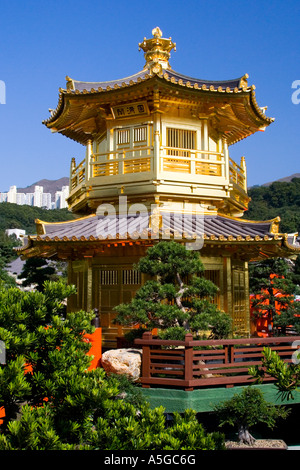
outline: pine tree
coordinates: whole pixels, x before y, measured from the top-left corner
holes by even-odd
[[[76,292],[74,287],[61,282],[46,281],[43,291],[23,292],[16,288],[8,289],[0,289],[0,345],[5,343],[6,353],[5,361],[0,362],[0,406],[5,408],[5,417],[0,425],[0,450],[109,450],[210,449],[221,449],[223,445],[223,437],[217,433],[207,434],[192,411],[186,411],[183,417],[176,417],[174,425],[168,428],[163,408],[151,409],[149,404],[137,392],[132,383],[123,384],[116,376],[108,376],[101,367],[89,371],[91,357],[86,354],[90,346],[83,339],[84,333],[92,333],[91,319],[94,313],[80,312],[65,314],[64,300]]]
[[[195,335],[204,330],[209,330],[214,338],[229,336],[231,328],[230,317],[224,313],[220,312],[212,300],[218,289],[214,284],[203,277],[204,267],[197,251],[187,250],[184,245],[174,242],[162,241],[148,249],[146,256],[139,261],[137,269],[151,277],[138,291],[130,303],[118,305],[115,309],[118,313],[114,323],[129,326],[139,325],[148,329],[159,328],[161,338],[183,339],[187,332],[191,332]]]
[[[58,281],[59,277],[57,273],[54,265],[50,263],[45,259],[41,258],[30,258],[27,259],[19,276],[18,275],[19,279],[22,279],[22,285],[25,287],[33,285],[39,291],[43,291],[45,281]]]
[[[249,445],[254,445],[255,439],[250,432],[251,428],[252,428],[259,423],[265,423],[270,429],[274,428],[278,419],[281,418],[285,419],[288,414],[288,410],[281,406],[277,406],[267,402],[265,399],[261,390],[250,386],[243,388],[242,392],[234,394],[232,398],[215,406],[215,411],[219,420],[219,425],[222,426],[226,424],[235,427],[238,433],[238,438],[239,442]]]

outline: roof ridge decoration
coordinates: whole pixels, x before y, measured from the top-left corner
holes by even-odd
[[[196,78],[179,73],[171,68],[169,64],[170,52],[176,49],[176,45],[171,38],[167,39],[162,37],[162,32],[158,26],[152,30],[153,38],[145,39],[138,47],[144,51],[146,63],[143,69],[129,76],[113,80],[103,81],[86,81],[76,80],[67,75],[65,88],[59,88],[59,97],[56,109],[49,109],[51,115],[41,122],[53,132],[59,132],[76,141],[86,145],[92,134],[90,128],[86,132],[79,126],[73,127],[74,118],[79,119],[84,110],[86,120],[95,118],[96,108],[118,98],[117,92],[121,97],[127,93],[127,88],[141,87],[143,82],[149,82],[149,88],[158,84],[173,92],[176,86],[176,93],[183,93],[187,96],[187,91],[191,93],[190,97],[199,101],[206,99],[205,94],[209,99],[214,95],[219,104],[223,100],[230,100],[231,112],[237,120],[241,122],[241,126],[231,126],[226,135],[228,145],[232,145],[259,130],[263,131],[274,119],[266,115],[266,107],[260,107],[256,101],[255,86],[248,84],[249,75],[247,73],[240,77],[228,80],[212,80]],[[93,95],[90,108],[85,106],[84,94],[88,98]],[[140,91],[144,92],[147,87],[146,85]]]
[[[176,52],[176,43],[172,43],[171,37],[167,39],[162,37],[162,32],[158,26],[152,30],[153,37],[149,39],[144,38],[143,42],[139,44],[139,50],[144,50],[144,55],[146,62],[144,69],[149,69],[151,73],[157,74],[162,72],[162,70],[171,69],[169,64],[170,52],[173,48]]]

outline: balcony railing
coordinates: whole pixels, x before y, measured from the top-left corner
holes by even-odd
[[[216,176],[222,176],[224,173],[224,169],[225,163],[224,154],[217,152],[196,150],[192,150],[170,147],[162,147],[160,171],[164,172],[173,172],[197,175]]]
[[[137,173],[150,172],[151,168],[151,161],[153,157],[153,147],[136,147],[129,149],[123,149],[119,151],[93,154],[91,160],[91,176],[94,177],[113,176],[126,174]]]
[[[86,176],[85,159],[82,161],[76,166],[75,159],[72,159],[71,168],[71,182],[70,187],[71,185],[71,190],[73,190],[77,187],[83,182],[85,181]]]
[[[252,383],[254,379],[249,375],[248,370],[251,366],[262,365],[263,348],[268,347],[277,352],[281,359],[288,363],[293,362],[293,353],[298,349],[300,342],[300,336],[217,340],[193,340],[192,334],[187,334],[184,341],[160,340],[153,338],[151,332],[145,332],[142,339],[136,339],[135,344],[143,349],[142,360],[142,368],[140,380],[143,387],[149,387],[153,386],[182,388],[186,390],[192,390],[196,387],[223,386],[230,387],[235,385]],[[267,376],[264,381],[274,382],[274,378]]]
[[[75,189],[88,178],[88,174],[92,177],[112,177],[131,174],[148,173],[153,169],[153,147],[136,147],[112,152],[91,154],[89,163],[90,167],[88,173],[86,166],[86,159],[82,160],[76,167],[75,159],[72,159],[71,170],[71,191]],[[193,150],[169,147],[161,147],[159,173],[175,173],[183,175],[204,176],[210,176],[215,177],[226,176],[225,159],[224,154],[219,152],[197,150]],[[239,165],[229,158],[229,181],[245,191],[247,190],[246,175],[245,168]]]
[[[245,191],[247,191],[246,173],[245,169],[240,166],[234,161],[230,158],[229,159],[229,169],[230,183],[234,183]]]

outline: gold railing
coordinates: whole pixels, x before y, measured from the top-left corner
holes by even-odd
[[[217,152],[185,149],[169,147],[164,147],[161,159],[161,171],[201,175],[222,176],[222,167],[225,163],[224,154]]]
[[[118,163],[117,159],[112,161],[105,162],[94,164],[93,165],[92,176],[94,177],[109,176],[113,176],[118,174]]]
[[[85,165],[85,159],[82,161],[76,166],[75,161],[75,159],[72,159],[71,179],[71,190],[73,190],[74,189],[84,181],[85,181],[86,172]]]
[[[245,191],[247,190],[246,177],[246,175],[245,170],[234,161],[230,158],[229,159],[229,169],[230,183],[234,183]]]
[[[221,176],[226,174],[224,154],[218,152],[199,150],[193,150],[167,147],[163,147],[161,152],[160,161],[160,171],[194,175],[215,176]],[[90,160],[90,177],[101,177],[143,173],[151,171],[153,155],[153,147],[136,147],[138,148],[124,149],[112,152],[92,154]],[[235,184],[246,191],[246,171],[229,157],[229,174],[230,182]],[[86,159],[82,160],[76,167],[75,159],[72,159],[71,170],[71,190],[73,190],[86,180],[87,175],[86,170]]]
[[[92,168],[91,177],[112,176],[137,173],[150,172],[151,168],[152,151],[152,147],[138,147],[131,149],[123,149],[120,151],[93,154],[91,164]]]

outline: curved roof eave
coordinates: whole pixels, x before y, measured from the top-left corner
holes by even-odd
[[[255,86],[248,87],[247,80],[248,74],[241,77],[234,79],[222,81],[217,81],[198,79],[183,75],[171,69],[158,74],[152,74],[147,68],[133,75],[120,79],[101,82],[87,82],[75,80],[67,77],[67,89],[59,88],[59,98],[57,106],[55,110],[51,110],[51,117],[42,121],[47,127],[53,127],[55,122],[63,112],[66,100],[65,97],[71,95],[94,94],[113,91],[122,88],[135,86],[146,80],[157,77],[178,86],[183,87],[192,88],[200,92],[209,92],[230,94],[243,93],[249,94],[250,103],[254,112],[257,116],[266,126],[275,120],[266,116],[262,108],[258,106],[255,95]]]

